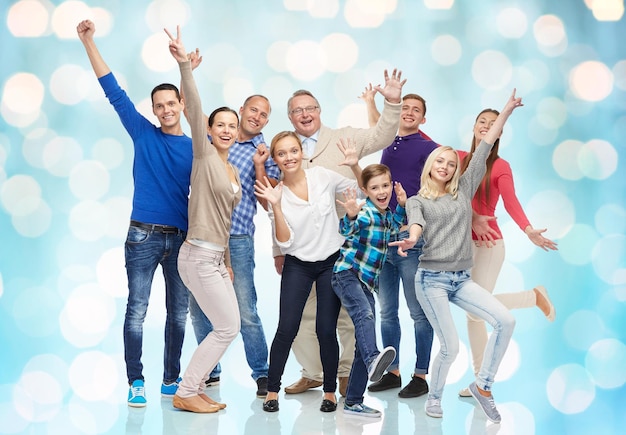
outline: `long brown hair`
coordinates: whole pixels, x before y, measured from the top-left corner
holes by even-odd
[[[490,177],[494,163],[499,157],[498,152],[500,139],[497,138],[486,161],[486,172],[481,183],[481,185],[476,194],[479,199],[481,198],[484,189],[485,194],[485,199],[488,203],[490,196]],[[477,140],[475,135],[473,135],[471,150],[464,158],[461,164],[461,173],[464,173],[468,166],[472,158],[476,148],[480,142]],[[492,113],[497,116],[501,113],[494,109],[488,108],[481,111],[475,119],[475,124],[483,113]]]

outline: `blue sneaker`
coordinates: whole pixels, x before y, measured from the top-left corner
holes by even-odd
[[[489,420],[494,423],[501,423],[501,416],[497,409],[494,401],[493,396],[485,396],[481,395],[479,391],[475,382],[473,382],[469,385],[468,389],[471,394],[478,403],[481,409],[487,418]]]
[[[132,384],[129,389],[128,398],[128,405],[132,407],[145,407],[147,402],[146,403],[145,392],[144,381],[140,379],[136,379]]]
[[[343,409],[344,414],[354,415],[363,417],[374,418],[379,418],[383,415],[381,412],[375,409],[369,407],[361,403],[349,405],[344,402],[344,411]]]
[[[173,397],[175,394],[178,388],[179,384],[182,380],[183,379],[179,377],[176,381],[173,382],[168,384],[164,383],[162,383],[161,388],[161,396],[164,397]]]

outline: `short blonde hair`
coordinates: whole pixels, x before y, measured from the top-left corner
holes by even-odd
[[[298,143],[300,146],[301,151],[302,149],[302,144],[300,139],[295,132],[291,131],[284,131],[277,133],[273,138],[271,142],[270,149],[270,155],[273,159],[275,156],[275,148],[278,142],[283,139],[287,137],[291,137],[295,139]]]
[[[457,165],[454,173],[451,179],[446,184],[445,189],[446,193],[449,193],[455,200],[458,195],[458,187],[461,170],[460,169],[460,163],[458,155],[452,147],[448,146],[440,146],[432,151],[425,162],[421,176],[421,187],[419,191],[419,195],[427,199],[436,199],[439,195],[439,191],[431,178],[430,173],[435,160],[443,153],[447,151],[453,151],[457,160]]]

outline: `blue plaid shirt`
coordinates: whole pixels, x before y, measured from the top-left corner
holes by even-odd
[[[384,263],[391,234],[398,232],[403,223],[406,213],[404,208],[398,204],[395,214],[388,208],[383,214],[379,211],[369,198],[368,198],[359,213],[353,221],[346,215],[339,222],[339,232],[347,238],[340,250],[340,255],[334,266],[333,272],[336,273],[345,270],[353,269],[362,283],[366,285],[371,291],[378,292],[378,277]]]
[[[241,182],[242,194],[241,200],[232,212],[232,220],[230,232],[231,235],[245,235],[254,236],[255,226],[253,220],[257,210],[257,199],[254,193],[254,186],[256,178],[256,174],[252,157],[256,153],[258,145],[265,142],[262,132],[248,141],[242,142],[235,141],[229,150],[228,161],[238,169]],[[280,172],[276,164],[270,156],[265,163],[265,167],[268,178],[280,179]]]

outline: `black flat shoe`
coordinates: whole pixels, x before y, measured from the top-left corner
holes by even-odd
[[[336,411],[337,407],[337,404],[328,399],[324,399],[320,407],[320,411],[325,412],[332,412]]]
[[[280,409],[279,408],[278,400],[274,399],[273,400],[269,400],[263,403],[263,410],[266,412],[276,412]]]

